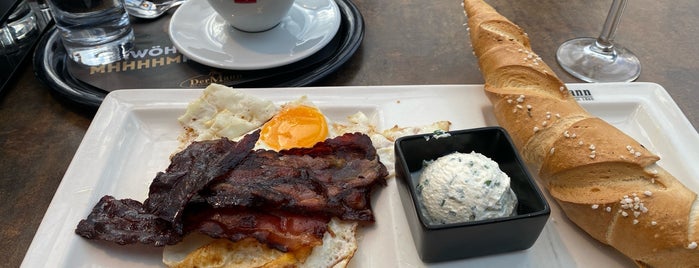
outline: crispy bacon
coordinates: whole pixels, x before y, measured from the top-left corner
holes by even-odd
[[[224,237],[235,241],[250,237],[277,249],[284,251],[317,245],[321,242],[327,223],[332,216],[347,220],[374,221],[368,196],[375,185],[385,184],[386,168],[380,162],[368,136],[358,133],[345,135],[322,142],[311,148],[281,151],[251,150],[259,135],[256,131],[236,143],[226,139],[194,143],[173,157],[170,165],[166,171],[158,174],[151,185],[148,199],[143,203],[129,199],[118,200],[106,195],[95,207],[89,216],[78,224],[76,233],[90,239],[101,239],[123,244],[141,243],[159,246],[176,243],[188,232],[201,232],[214,237]]]
[[[251,134],[247,135],[239,142],[233,142],[225,138],[212,141],[193,142],[187,149],[173,156],[171,163],[165,172],[159,172],[150,186],[148,198],[144,202],[145,210],[169,222],[173,223],[173,227],[180,233],[182,228],[179,218],[182,211],[193,196],[211,182],[229,172],[243,160],[253,148],[259,136],[259,130]]]
[[[335,216],[343,220],[374,221],[370,205],[369,194],[375,185],[385,183],[386,169],[379,161],[368,136],[360,134],[346,134],[337,138],[322,142],[311,148],[283,151],[279,153],[272,151],[259,150],[252,153],[221,181],[213,184],[199,194],[215,207],[260,207],[268,209],[280,209],[297,213]]]
[[[115,242],[122,245],[139,243],[150,244],[157,246],[161,246],[178,243],[181,239],[180,235],[173,229],[171,223],[147,212],[139,201],[128,199],[124,199],[118,200],[108,195],[101,198],[92,211],[88,218],[80,221],[76,230],[77,234],[89,239],[95,239]]]
[[[232,241],[237,241],[251,237],[272,247],[284,252],[307,248],[322,244],[322,239],[327,227],[329,219],[325,217],[294,214],[282,211],[262,211],[243,208],[213,208],[205,204],[197,204],[188,206],[183,220],[188,232],[199,232],[215,238],[226,238]]]

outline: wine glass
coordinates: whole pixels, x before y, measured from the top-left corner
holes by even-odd
[[[640,62],[636,56],[629,50],[613,42],[616,30],[628,0],[614,0],[605,21],[602,32],[598,38],[577,38],[564,42],[557,50],[557,60],[561,67],[575,77],[587,82],[629,82],[637,79],[640,74],[641,68]]]

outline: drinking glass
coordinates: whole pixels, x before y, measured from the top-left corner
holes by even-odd
[[[75,61],[85,65],[94,66],[112,63],[124,59],[133,46],[134,42],[134,33],[127,13],[121,0],[48,0],[56,25],[60,33],[63,44],[69,57]]]
[[[26,40],[31,40],[31,37],[39,35],[39,27],[37,17],[25,0],[21,0],[5,22],[0,23],[0,55],[2,55],[19,50]]]
[[[558,62],[563,69],[575,77],[587,82],[629,82],[637,79],[640,74],[641,66],[639,59],[632,52],[620,45],[614,42],[617,27],[620,21],[623,11],[627,4],[627,0],[614,0],[605,21],[603,29],[598,38],[577,38],[565,42],[558,48],[556,56]]]

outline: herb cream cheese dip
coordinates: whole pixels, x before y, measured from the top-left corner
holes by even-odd
[[[510,216],[514,214],[518,199],[510,187],[510,178],[500,170],[498,164],[489,158],[479,153],[472,152],[468,154],[456,152],[439,158],[430,162],[426,162],[427,166],[423,168],[417,187],[417,191],[424,212],[431,224],[445,224]]]

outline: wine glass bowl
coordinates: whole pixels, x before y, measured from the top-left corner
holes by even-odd
[[[602,32],[598,38],[591,38],[587,37],[571,39],[563,43],[557,50],[556,57],[559,64],[563,69],[575,77],[587,82],[628,82],[636,80],[639,76],[641,71],[641,65],[639,59],[629,50],[620,45],[613,42],[617,27],[626,4],[627,0],[614,0],[607,17]]]

